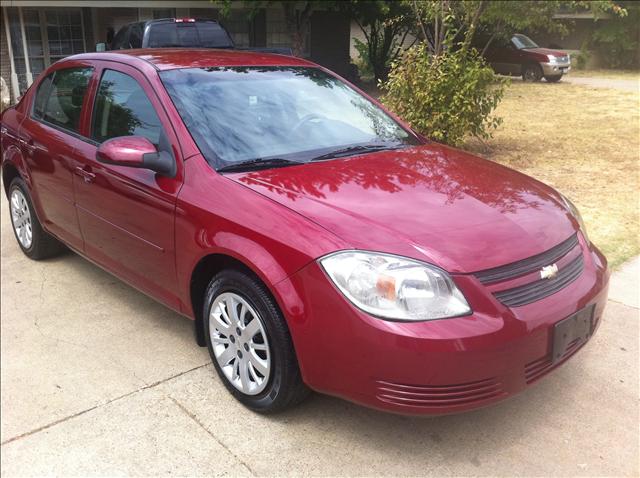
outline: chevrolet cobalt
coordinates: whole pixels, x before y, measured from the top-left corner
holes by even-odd
[[[578,211],[569,200],[551,188],[520,173],[422,137],[371,98],[322,67],[300,58],[243,51],[158,49],[86,54],[65,58],[43,72],[17,105],[1,116],[2,176],[18,246],[31,259],[47,258],[66,246],[194,322],[197,343],[208,347],[215,368],[229,392],[251,409],[269,413],[293,406],[314,390],[383,410],[411,414],[451,413],[486,406],[523,390],[579,351],[599,327],[606,300],[609,275],[605,258],[590,241]]]

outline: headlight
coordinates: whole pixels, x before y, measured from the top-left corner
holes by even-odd
[[[557,57],[553,55],[547,55],[548,57],[548,62],[551,63],[556,63],[557,61]]]
[[[566,197],[564,195],[560,194],[563,201],[567,208],[573,216],[577,221],[579,225],[585,240],[589,243],[590,241],[588,237],[586,227],[579,211],[575,205]]]
[[[326,256],[319,261],[331,279],[344,295],[357,307],[368,313],[385,319],[415,321],[422,321],[454,317],[469,314],[471,310],[464,297],[448,274],[439,268],[406,258],[373,252],[345,251]]]

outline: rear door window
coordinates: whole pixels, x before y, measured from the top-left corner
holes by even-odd
[[[80,119],[83,101],[94,68],[86,67],[56,70],[45,102],[44,96],[40,97],[41,89],[37,93],[34,114],[38,115],[42,104],[46,105],[42,108],[40,118],[52,124],[77,133],[80,128]]]
[[[161,122],[151,102],[140,84],[132,77],[124,73],[112,70],[105,70],[101,80],[96,99],[93,116],[93,127],[92,138],[99,142],[115,137],[136,135],[145,137],[151,141],[154,145],[158,145],[162,129]]]
[[[46,78],[42,80],[38,87],[34,103],[33,112],[33,116],[39,119],[42,119],[47,100],[49,95],[50,89],[52,82],[54,73],[50,73]]]

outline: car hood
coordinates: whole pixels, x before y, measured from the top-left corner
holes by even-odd
[[[231,179],[293,210],[338,236],[354,248],[397,254],[436,264],[451,272],[473,272],[520,260],[545,251],[566,239],[574,232],[575,222],[554,190],[531,178],[497,164],[448,147],[431,145],[421,146],[294,166],[226,175]]]
[[[548,55],[552,55],[558,57],[562,57],[567,56],[567,53],[563,51],[544,48],[531,48],[524,51],[531,52],[541,54],[546,56]]]

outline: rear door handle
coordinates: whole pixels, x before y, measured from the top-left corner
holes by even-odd
[[[75,173],[81,177],[82,177],[86,184],[87,183],[92,183],[95,179],[96,175],[88,170],[79,166],[75,168]]]

